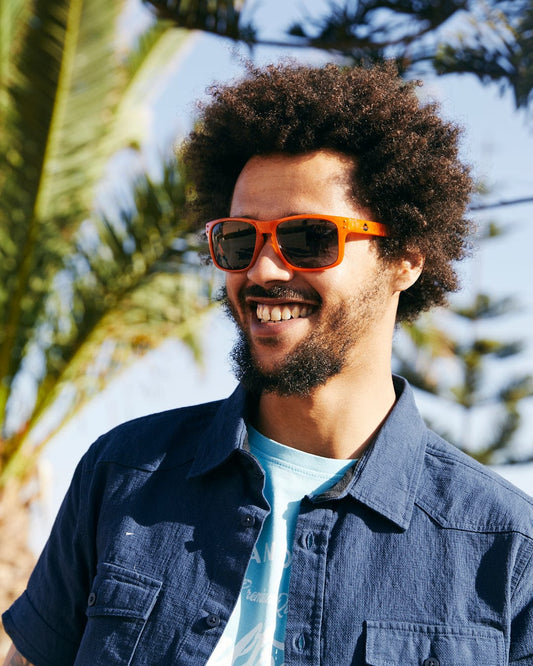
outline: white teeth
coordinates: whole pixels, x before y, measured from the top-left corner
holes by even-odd
[[[273,321],[280,321],[282,317],[281,314],[281,309],[279,306],[275,306],[271,309],[270,316],[270,320]]]
[[[276,306],[271,306],[264,304],[258,304],[256,313],[259,320],[264,321],[275,321],[288,320],[297,318],[306,317],[311,313],[312,309],[310,306],[296,304],[292,305]]]

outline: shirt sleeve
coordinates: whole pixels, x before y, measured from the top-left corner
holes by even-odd
[[[94,539],[90,538],[94,531],[94,514],[90,500],[86,456],[78,465],[68,491],[58,513],[48,541],[29,580],[26,590],[2,616],[4,627],[19,652],[35,666],[73,665],[86,621],[85,613],[90,583],[94,575]]]

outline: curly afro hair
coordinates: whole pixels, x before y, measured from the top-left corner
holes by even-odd
[[[468,169],[458,158],[459,127],[439,118],[437,104],[421,104],[415,92],[416,83],[402,81],[391,63],[373,67],[345,68],[332,64],[319,68],[292,64],[272,65],[262,68],[250,67],[243,80],[234,85],[213,86],[210,90],[212,101],[204,106],[199,124],[185,142],[181,154],[186,171],[194,186],[194,198],[191,209],[196,224],[228,214],[235,182],[247,161],[253,156],[278,153],[301,154],[323,149],[335,150],[354,158],[357,168],[354,174],[353,192],[355,202],[373,211],[374,219],[390,226],[390,237],[375,239],[382,259],[394,261],[416,250],[425,257],[424,269],[418,281],[400,296],[397,320],[413,320],[422,311],[445,303],[447,293],[458,289],[458,279],[452,263],[466,256],[471,225],[464,215],[473,185]]]

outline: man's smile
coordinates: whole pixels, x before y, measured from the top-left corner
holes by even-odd
[[[290,304],[274,305],[261,303],[257,303],[257,318],[262,322],[270,321],[275,322],[307,317],[311,313],[313,309],[311,306],[304,304]]]
[[[268,290],[258,286],[252,286],[241,291],[240,300],[242,310],[250,312],[252,316],[252,324],[254,320],[258,323],[275,323],[307,318],[318,310],[321,300],[317,293],[308,289],[306,293],[286,286],[275,286]]]

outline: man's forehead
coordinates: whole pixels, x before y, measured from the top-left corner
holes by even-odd
[[[356,165],[353,157],[333,150],[319,150],[301,154],[279,153],[252,156],[245,165],[236,181],[231,202],[231,215],[260,217],[266,205],[271,212],[269,216],[282,217],[314,212],[353,216],[354,213],[361,214],[360,210],[354,211],[354,170]]]

